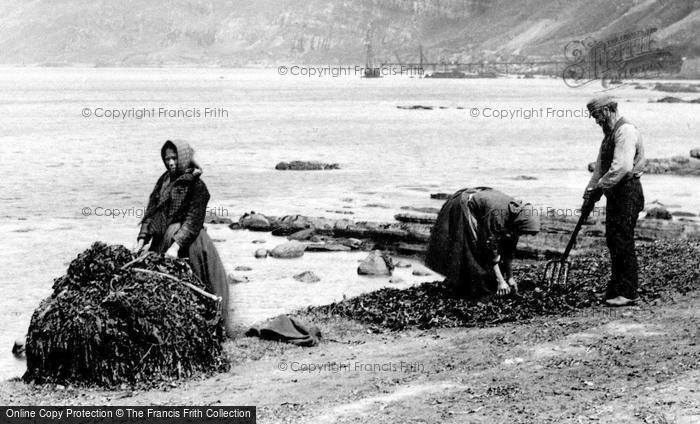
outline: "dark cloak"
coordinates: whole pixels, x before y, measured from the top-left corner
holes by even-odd
[[[496,190],[488,189],[477,191],[470,189],[463,189],[452,195],[443,206],[432,230],[425,262],[427,267],[445,276],[457,294],[471,298],[476,298],[495,293],[497,285],[493,265],[499,261],[510,261],[514,255],[519,235],[524,232],[534,233],[539,231],[539,220],[535,209]]]

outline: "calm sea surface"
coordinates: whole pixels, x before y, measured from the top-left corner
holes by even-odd
[[[429,192],[449,192],[466,186],[489,185],[545,208],[576,208],[589,175],[585,165],[595,159],[602,133],[592,120],[582,116],[587,99],[603,91],[599,83],[573,90],[558,79],[441,80],[404,78],[362,79],[353,77],[313,78],[277,75],[276,70],[0,68],[0,155],[3,159],[0,199],[0,234],[6,247],[0,251],[0,321],[0,379],[21,375],[25,364],[9,355],[12,342],[25,333],[32,313],[73,258],[96,240],[133,246],[140,214],[154,183],[163,170],[158,151],[166,138],[190,140],[204,169],[203,177],[212,196],[209,207],[233,219],[250,210],[271,214],[303,214],[362,220],[390,220],[402,205],[439,207],[441,202],[429,199]],[[250,278],[250,282],[232,286],[233,319],[244,325],[312,303],[324,303],[388,285],[388,279],[366,279],[355,274],[359,253],[309,253],[302,259],[290,261],[253,259],[254,239],[266,239],[269,249],[281,240],[268,235],[229,230],[226,226],[208,226],[229,272]],[[700,105],[650,103],[666,94],[626,87],[611,92],[620,98],[620,109],[642,132],[648,157],[686,156],[691,148],[700,147]],[[657,200],[676,210],[700,212],[697,179],[665,176],[645,176],[643,180],[647,202]],[[275,172],[277,161],[314,160],[340,163],[342,170],[322,172]],[[323,281],[311,286],[294,281],[292,275],[312,269]],[[407,281],[398,287],[436,279],[411,277],[410,269],[398,272]],[[131,114],[125,118],[98,117],[114,110]],[[433,110],[403,110],[396,106],[429,105]],[[136,117],[145,109],[155,109],[156,116]],[[241,264],[254,268],[249,272],[232,271]],[[514,114],[498,120],[495,110]],[[104,216],[116,209],[127,216]]]

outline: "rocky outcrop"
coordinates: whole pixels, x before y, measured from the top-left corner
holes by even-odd
[[[645,172],[652,174],[663,174],[686,175],[700,176],[700,160],[682,156],[676,156],[669,159],[650,159],[646,165]]]
[[[657,83],[653,89],[658,91],[667,92],[671,92],[675,93],[680,92],[684,92],[695,93],[700,92],[700,85],[698,84],[669,83]]]
[[[242,227],[248,229],[252,231],[270,231],[273,229],[268,218],[262,214],[258,214],[254,212],[250,212],[243,215],[239,220],[238,224]]]
[[[276,170],[293,170],[297,171],[318,170],[335,170],[340,169],[340,165],[337,163],[326,163],[314,161],[293,161],[289,162],[282,162],[278,163],[275,167]]]
[[[691,151],[691,157],[679,156],[675,156],[671,158],[649,159],[645,168],[645,172],[649,174],[669,174],[683,176],[700,176],[700,159],[692,157],[694,151]],[[594,162],[588,164],[588,172],[594,172],[595,162]],[[696,152],[696,154],[700,154],[700,152]]]
[[[436,214],[418,214],[419,223],[413,222],[409,214],[400,214],[404,222],[355,222],[347,219],[335,220],[324,218],[293,215],[277,218],[270,218],[270,226],[285,234],[292,234],[301,230],[313,228],[315,235],[305,242],[297,242],[310,251],[327,251],[346,250],[336,245],[342,245],[354,249],[368,250],[376,246],[386,250],[411,255],[422,255],[425,251]],[[560,255],[564,249],[576,224],[579,216],[542,216],[541,221],[541,232],[534,236],[522,236],[518,245],[517,257],[544,258]],[[643,219],[638,221],[635,231],[636,238],[640,240],[658,240],[669,239],[700,240],[700,222],[669,221],[654,219]],[[573,255],[592,249],[605,247],[605,218],[604,211],[598,209],[585,223],[578,237]]]
[[[686,101],[682,99],[676,97],[670,96],[666,96],[668,97],[664,97],[656,101],[658,103],[685,103]]]

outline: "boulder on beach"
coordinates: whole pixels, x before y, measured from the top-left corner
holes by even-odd
[[[654,207],[647,211],[645,219],[652,219],[671,220],[672,216],[670,212],[666,209],[662,207]]]
[[[248,229],[252,231],[271,231],[272,227],[268,218],[262,214],[258,214],[254,212],[244,214],[239,220],[239,223],[241,227]]]
[[[193,275],[186,260],[168,258],[152,252],[138,258],[126,247],[96,242],[71,262],[65,275],[54,280],[52,295],[43,300],[32,316],[26,342],[27,371],[22,378],[27,382],[65,384],[85,386],[119,387],[123,385],[134,387],[149,387],[159,383],[229,369],[222,346],[225,336],[219,303],[206,294],[207,288]]]
[[[340,169],[339,163],[326,163],[315,161],[292,161],[290,162],[279,162],[275,167],[276,170],[333,170]]]
[[[378,276],[392,276],[393,264],[390,257],[378,250],[372,252],[362,261],[358,267],[357,272],[359,275]]]
[[[316,274],[311,271],[306,271],[299,274],[293,276],[294,279],[301,282],[308,283],[315,283],[321,281],[321,280]]]
[[[292,241],[285,243],[281,244],[273,248],[269,253],[271,257],[282,259],[286,259],[297,258],[302,257],[306,248],[304,244],[297,241]]]
[[[254,256],[257,258],[265,258],[267,257],[269,253],[267,249],[261,248],[262,249],[258,249],[254,252]]]

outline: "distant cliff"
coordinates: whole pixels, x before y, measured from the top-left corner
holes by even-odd
[[[686,57],[700,57],[700,0],[336,0],[245,0],[223,1],[205,0],[119,1],[42,0],[15,2],[7,0],[1,3],[0,63],[57,65],[80,64],[111,66],[207,65],[216,66],[272,65],[281,63],[364,64],[366,42],[370,41],[377,61],[417,61],[420,44],[428,61],[491,60],[528,57],[545,58],[561,56],[567,42],[590,36],[600,39],[628,31],[656,27],[655,40],[660,47],[667,47]]]

